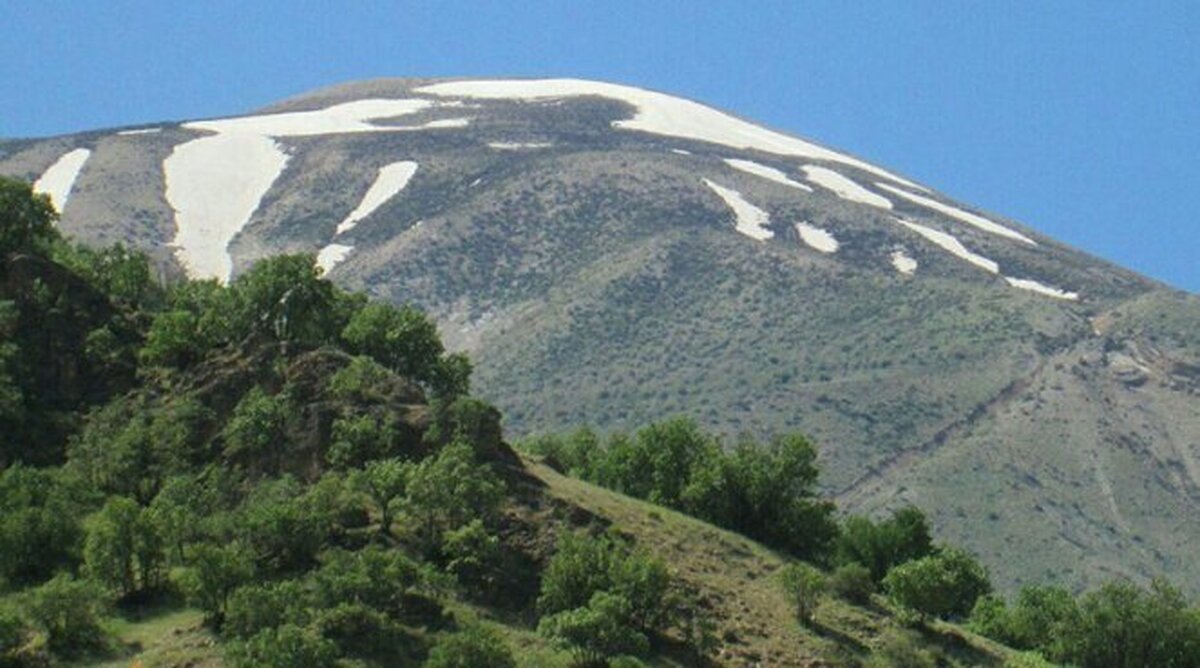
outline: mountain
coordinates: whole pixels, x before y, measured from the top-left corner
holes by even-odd
[[[913,502],[929,512],[938,536],[976,550],[1001,587],[1051,580],[1082,586],[1122,574],[1141,580],[1164,573],[1193,593],[1200,587],[1200,433],[1200,299],[1068,247],[1016,222],[972,208],[884,168],[688,100],[625,86],[576,80],[394,80],[344,84],[289,99],[250,115],[0,142],[0,173],[34,181],[62,210],[61,229],[88,244],[129,243],[152,254],[161,275],[229,279],[268,254],[314,252],[335,282],[388,300],[419,304],[437,319],[450,346],[470,353],[477,366],[474,391],[502,408],[510,436],[587,423],[611,431],[680,412],[727,433],[801,430],[820,444],[826,490],[850,511],[875,512]]]

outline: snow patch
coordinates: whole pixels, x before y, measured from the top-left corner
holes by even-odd
[[[893,206],[890,200],[868,190],[856,182],[835,171],[823,167],[812,165],[806,165],[802,167],[808,180],[822,187],[831,191],[843,199],[869,205],[886,210],[891,210]]]
[[[316,260],[317,264],[323,271],[326,275],[330,273],[336,265],[342,262],[349,254],[353,250],[353,246],[332,243],[324,247],[318,252]]]
[[[683,155],[688,156],[693,155],[692,152],[682,149],[675,148],[670,151],[679,155]]]
[[[762,241],[772,238],[775,234],[765,226],[769,221],[769,215],[763,210],[746,201],[739,192],[719,185],[707,179],[703,179],[704,184],[716,193],[735,214],[735,230],[755,240]]]
[[[910,193],[886,184],[877,182],[875,185],[889,192],[915,203],[959,220],[987,232],[1001,236],[1021,241],[1031,245],[1037,245],[1035,241],[1016,231],[983,217],[920,195]]]
[[[152,134],[160,133],[161,129],[156,127],[154,128],[149,128],[126,130],[117,132],[117,135],[122,136],[130,136]]]
[[[219,119],[187,123],[182,127],[215,133],[178,145],[163,163],[168,201],[176,212],[177,233],[173,243],[177,257],[191,277],[228,280],[232,271],[232,261],[227,252],[228,244],[248,222],[267,192],[286,166],[288,156],[274,138],[308,136],[339,133],[384,132],[443,127],[447,121],[458,125],[460,118],[413,127],[378,126],[369,121],[417,113],[435,106],[434,101],[419,99],[368,99],[340,104],[318,110]]]
[[[490,148],[497,150],[517,150],[536,149],[549,148],[553,144],[546,142],[528,142],[524,143],[518,142],[490,142],[486,145]]]
[[[813,192],[812,188],[790,178],[780,170],[748,160],[736,159],[725,159],[725,163],[735,169],[791,187],[809,192]]]
[[[85,163],[91,154],[91,150],[84,148],[77,148],[63,155],[51,165],[33,185],[34,192],[47,194],[56,210],[61,213],[67,203],[75,182]]]
[[[958,257],[984,269],[991,273],[999,273],[999,264],[990,259],[970,251],[953,235],[900,218],[896,218],[897,223],[919,234],[931,242]]]
[[[599,96],[624,101],[637,109],[633,118],[612,122],[616,128],[714,143],[737,149],[753,149],[775,154],[836,162],[861,169],[916,189],[926,190],[920,186],[878,167],[809,142],[764,128],[699,103],[665,94],[633,87],[601,82],[573,79],[539,79],[535,80],[476,80],[445,82],[416,88],[414,92],[438,96],[495,99],[544,100],[583,96]]]
[[[354,228],[357,223],[368,216],[388,200],[405,188],[418,169],[418,163],[411,161],[401,161],[386,165],[380,169],[375,180],[363,197],[358,206],[339,223],[336,229],[336,234],[341,234]]]
[[[1078,300],[1079,293],[1066,291],[1043,284],[1034,280],[1009,277],[1005,276],[1004,280],[1014,287],[1021,289],[1028,290],[1040,294],[1061,299],[1073,301]]]
[[[918,266],[917,260],[908,255],[903,249],[895,249],[891,255],[891,261],[894,268],[901,274],[910,275],[914,274]]]
[[[802,241],[809,246],[820,252],[830,254],[835,253],[839,247],[839,243],[832,234],[823,229],[804,222],[795,223],[795,227]]]

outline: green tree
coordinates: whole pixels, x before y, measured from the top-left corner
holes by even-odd
[[[230,645],[226,655],[231,665],[237,668],[333,668],[337,658],[337,649],[334,643],[309,630],[290,624],[285,624],[277,628],[265,629],[246,641],[235,642]]]
[[[503,483],[487,464],[476,464],[473,447],[465,442],[456,440],[444,447],[435,455],[428,457],[413,467],[408,479],[406,502],[419,529],[419,536],[427,552],[441,547],[443,532],[461,527],[477,517],[487,523],[495,516],[504,492]]]
[[[331,429],[331,443],[326,455],[327,461],[337,469],[346,469],[360,467],[370,461],[388,456],[392,453],[397,436],[395,427],[386,417],[368,413],[360,415],[340,417],[334,420]]]
[[[1079,604],[1080,622],[1069,640],[1065,660],[1085,668],[1131,668],[1145,666],[1159,666],[1173,668],[1200,666],[1200,613],[1188,610],[1180,591],[1163,580],[1155,580],[1148,592],[1127,581],[1110,582],[1083,596]]]
[[[32,468],[18,464],[0,472],[0,579],[20,584],[36,582],[49,577],[59,568],[70,567],[77,563],[83,535],[77,518],[90,510],[88,495],[61,470]]]
[[[475,624],[455,633],[443,635],[432,649],[425,668],[474,668],[486,666],[490,668],[516,668],[516,662],[511,652],[500,636],[484,627]]]
[[[856,562],[851,562],[838,567],[830,574],[829,583],[831,592],[842,599],[857,605],[865,605],[869,604],[876,587],[868,568]]]
[[[915,611],[923,616],[930,615],[943,618],[960,618],[969,614],[979,597],[989,593],[991,588],[987,573],[983,566],[965,551],[953,548],[944,548],[938,553],[899,565],[890,570],[883,583],[888,594],[897,604]]]
[[[277,627],[285,623],[303,624],[307,622],[308,611],[314,608],[311,595],[300,581],[284,580],[279,582],[263,584],[249,584],[238,588],[230,594],[226,609],[222,632],[238,638],[250,638],[264,630]]]
[[[888,519],[877,524],[865,517],[853,516],[848,518],[834,544],[835,561],[840,564],[857,563],[867,567],[876,582],[880,582],[892,567],[911,560],[927,556],[933,549],[929,524],[923,513],[915,507],[908,506],[898,510]]]
[[[334,342],[343,324],[339,319],[338,294],[332,283],[322,277],[313,255],[280,255],[259,260],[230,286],[233,306],[231,320],[233,332],[239,337],[255,334],[267,336],[281,342],[313,346]]]
[[[321,607],[332,607],[342,603],[358,603],[379,611],[393,618],[399,618],[405,611],[405,606],[415,588],[423,582],[421,570],[415,562],[398,550],[390,550],[374,544],[356,552],[334,549],[322,553],[320,566],[312,576],[317,605]]]
[[[78,580],[68,575],[60,574],[29,593],[25,605],[25,611],[30,621],[47,635],[47,642],[53,652],[64,655],[71,655],[103,646],[108,637],[101,624],[106,606],[102,592],[95,584],[85,580]]]
[[[163,573],[163,541],[149,515],[133,500],[123,497],[111,497],[100,510],[89,519],[84,546],[84,562],[88,574],[123,597],[142,591],[150,591],[160,586]]]
[[[390,370],[425,384],[431,383],[438,379],[439,361],[444,350],[434,322],[417,309],[407,305],[398,307],[382,302],[375,302],[367,305],[353,315],[342,332],[342,338],[354,353],[369,356]]]
[[[269,471],[278,471],[282,462],[286,438],[285,429],[289,413],[289,402],[284,394],[269,395],[256,385],[246,393],[235,408],[223,432],[226,457],[249,467]]]
[[[541,619],[538,626],[538,632],[571,649],[581,666],[606,666],[608,659],[623,655],[644,655],[649,649],[649,639],[635,627],[631,619],[631,604],[623,596],[605,591],[599,591],[592,595],[586,606],[553,614]]]
[[[496,571],[501,567],[501,552],[499,538],[489,533],[481,520],[476,519],[461,527],[448,531],[444,536],[442,551],[447,559],[446,570],[454,575],[461,584],[475,591],[489,591],[494,585]]]
[[[237,588],[250,581],[254,574],[253,561],[250,551],[240,543],[230,543],[219,545],[200,543],[189,547],[186,553],[188,567],[181,576],[180,585],[192,603],[201,609],[210,623],[219,626],[224,620],[230,596]]]
[[[413,465],[396,458],[369,461],[363,470],[353,473],[351,480],[354,487],[365,493],[380,516],[380,532],[390,536],[394,516],[402,503],[411,477],[414,471]]]
[[[48,244],[58,237],[53,223],[59,218],[48,196],[34,194],[31,185],[22,181],[6,177],[0,177],[0,261],[14,253],[44,253]]]
[[[795,607],[797,617],[804,626],[812,625],[813,614],[818,604],[828,590],[828,582],[826,576],[818,569],[806,563],[800,562],[793,562],[784,567],[780,574],[781,584],[787,597]]]

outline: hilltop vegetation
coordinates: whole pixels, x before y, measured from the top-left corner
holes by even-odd
[[[263,260],[227,286],[209,281],[159,285],[143,256],[123,249],[90,250],[69,244],[54,230],[54,210],[25,184],[0,178],[0,635],[0,666],[109,665],[392,666],[815,665],[990,665],[1031,660],[943,621],[965,621],[984,634],[1045,657],[1087,665],[1196,666],[1200,618],[1168,584],[1145,591],[1121,582],[1076,600],[1061,589],[1032,590],[1009,605],[991,596],[987,573],[969,553],[933,542],[924,512],[907,507],[882,520],[837,517],[832,503],[819,498],[815,447],[799,434],[726,445],[688,420],[670,420],[604,439],[586,430],[527,441],[533,461],[516,454],[502,439],[499,412],[470,395],[470,362],[445,350],[432,321],[415,309],[368,302],[329,283],[308,255]],[[619,494],[557,474],[569,472]]]

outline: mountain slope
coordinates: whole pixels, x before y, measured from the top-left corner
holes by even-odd
[[[503,409],[513,434],[586,423],[614,430],[678,412],[730,433],[800,428],[821,444],[825,483],[852,510],[872,511],[910,502],[931,509],[938,533],[978,550],[1002,586],[1051,577],[1080,585],[1117,573],[1143,578],[1166,573],[1192,591],[1200,590],[1200,568],[1189,557],[1200,545],[1200,349],[1198,300],[1054,241],[1025,226],[967,207],[882,168],[686,100],[622,86],[572,80],[496,81],[384,80],[336,86],[282,102],[251,116],[0,143],[0,173],[36,181],[62,205],[62,229],[90,243],[125,241],[153,253],[161,274],[229,278],[267,254],[315,252],[336,282],[396,301],[416,302],[436,317],[449,344],[473,354],[477,391]]]

